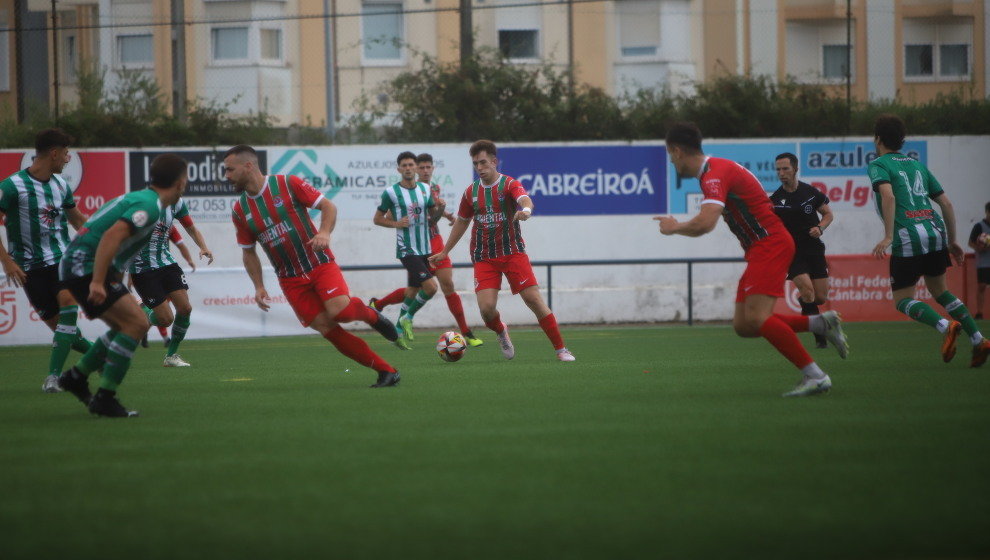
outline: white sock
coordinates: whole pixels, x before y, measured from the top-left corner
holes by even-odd
[[[936,326],[936,328],[939,332],[945,334],[948,329],[949,321],[943,318],[944,319],[940,319],[940,320]]]
[[[979,345],[982,341],[983,340],[983,336],[979,330],[972,335],[971,336],[970,340],[972,345],[975,346]]]
[[[820,379],[824,378],[826,374],[824,372],[814,361],[801,369],[801,373],[806,377],[808,377],[816,379]]]
[[[809,331],[815,334],[824,335],[827,329],[827,325],[825,321],[820,314],[818,315],[813,315],[809,316]]]

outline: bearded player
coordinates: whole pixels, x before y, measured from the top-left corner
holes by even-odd
[[[262,174],[256,151],[248,145],[237,145],[228,150],[224,158],[225,175],[241,196],[234,202],[233,217],[238,243],[243,250],[244,267],[256,290],[255,300],[260,309],[268,312],[270,299],[264,284],[260,259],[254,248],[259,241],[276,271],[282,290],[303,326],[317,331],[347,357],[377,372],[378,378],[371,388],[396,386],[400,380],[399,372],[370,348],[363,340],[345,331],[339,324],[356,321],[365,322],[393,343],[399,338],[395,326],[377,311],[364,305],[360,300],[349,295],[349,289],[330,249],[330,237],[336,222],[336,206],[310,184],[295,176]],[[320,227],[316,228],[308,215],[311,208],[321,212]]]

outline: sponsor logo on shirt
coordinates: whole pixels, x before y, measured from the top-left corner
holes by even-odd
[[[147,211],[139,210],[132,215],[132,220],[135,225],[140,228],[146,225],[149,217]]]
[[[258,235],[258,240],[265,244],[277,243],[281,243],[282,237],[290,231],[289,225],[283,222],[281,222],[265,230]]]

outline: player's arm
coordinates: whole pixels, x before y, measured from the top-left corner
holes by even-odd
[[[17,287],[23,286],[26,281],[26,274],[20,266],[15,262],[10,254],[4,246],[2,239],[0,239],[0,261],[8,284]],[[0,211],[0,220],[5,216],[4,211]]]
[[[431,197],[432,204],[429,207],[429,220],[431,224],[437,223],[445,214],[446,203],[442,198],[438,197]]]
[[[400,229],[398,228],[405,228],[409,226],[409,219],[407,215],[400,220],[394,220],[391,210],[385,211],[378,209],[375,214],[373,220],[373,224],[383,227]]]
[[[328,249],[330,245],[330,236],[335,227],[337,212],[336,205],[328,199],[322,197],[317,206],[321,213],[320,225],[318,230],[311,240],[307,242],[314,250],[321,250]]]
[[[448,257],[450,252],[457,244],[466,231],[471,219],[458,216],[448,236],[444,247],[440,252],[429,257],[429,262],[436,264]]]
[[[514,221],[525,221],[531,216],[534,209],[534,205],[531,198],[527,195],[522,195],[516,199],[516,202],[519,207],[514,216]]]
[[[204,237],[195,225],[191,217],[186,217],[178,219],[184,229],[194,241],[200,250],[199,255],[200,259],[205,258],[209,259],[207,264],[211,264],[214,260],[214,256],[212,252],[208,247]],[[195,270],[195,266],[190,260],[190,264]]]
[[[884,258],[886,250],[891,244],[893,239],[894,221],[894,216],[896,208],[896,199],[893,192],[892,185],[888,182],[880,182],[876,187],[877,192],[881,198],[881,215],[884,225],[884,237],[874,248],[872,252],[875,257],[879,259]]]
[[[956,236],[956,223],[953,206],[951,202],[944,192],[943,192],[933,198],[934,202],[940,207],[942,215],[947,231],[949,244],[948,249],[950,254],[959,266],[963,262],[964,254],[962,247],[958,244]]]
[[[825,203],[818,207],[817,212],[821,215],[818,225],[812,227],[809,232],[809,235],[814,238],[819,238],[823,234],[825,229],[833,222],[834,216],[830,208],[829,204]]]
[[[70,225],[77,231],[85,224],[87,218],[75,205],[73,207],[66,209],[66,216]]]
[[[698,237],[707,234],[715,228],[722,213],[723,206],[719,203],[702,203],[699,213],[687,222],[680,222],[671,216],[657,216],[652,219],[659,221],[660,232],[665,235],[677,234],[692,237]]]
[[[269,297],[264,285],[261,262],[254,245],[250,247],[242,247],[243,253],[243,262],[245,269],[255,288],[255,300],[258,307],[264,311],[268,311],[271,307],[268,303]]]
[[[123,241],[133,234],[133,225],[128,221],[120,219],[104,233],[100,239],[95,255],[88,300],[95,305],[102,304],[107,295],[104,286],[111,262]]]
[[[968,246],[973,249],[977,253],[982,253],[990,250],[990,246],[986,247],[982,246],[978,243],[979,237],[982,233],[982,229],[979,223],[976,223],[971,231],[968,241]]]

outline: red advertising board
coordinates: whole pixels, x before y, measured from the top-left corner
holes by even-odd
[[[96,211],[103,203],[126,192],[126,151],[72,151],[72,159],[62,174],[74,191],[77,205],[84,214],[89,215]],[[0,178],[5,178],[30,165],[30,159],[34,152],[22,151],[0,151]]]
[[[871,255],[835,255],[827,257],[829,265],[829,302],[822,306],[823,310],[833,309],[839,312],[845,321],[894,321],[909,320],[906,316],[896,310],[889,286],[889,257],[880,261]],[[947,288],[969,306],[974,305],[976,280],[973,254],[968,254],[962,266],[949,268],[946,276]],[[788,280],[785,290],[785,297],[778,301],[775,312],[782,313],[800,313],[797,288]],[[915,288],[915,298],[930,304],[938,311],[943,311],[930,295],[922,278]]]

